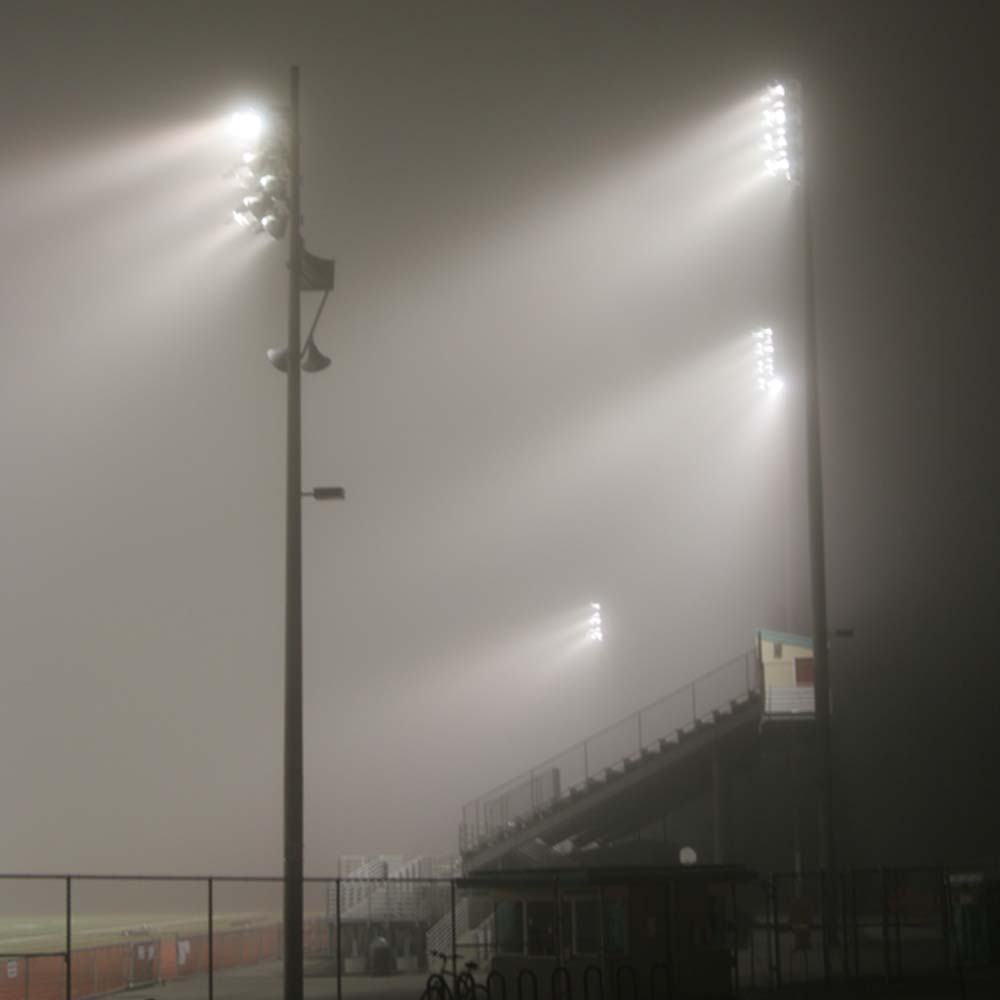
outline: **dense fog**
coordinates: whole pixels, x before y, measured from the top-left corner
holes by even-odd
[[[3,564],[0,772],[5,801],[0,867],[7,871],[280,872],[285,383],[263,354],[285,338],[286,246],[226,221],[239,193],[226,177],[240,151],[224,128],[231,109],[286,102],[288,65],[302,66],[304,240],[312,252],[337,258],[337,285],[316,334],[333,367],[303,379],[304,484],[345,486],[346,503],[304,504],[306,870],[331,873],[341,852],[454,853],[462,802],[749,648],[757,626],[809,631],[800,365],[802,256],[790,187],[761,173],[757,93],[775,75],[800,76],[810,94],[831,624],[857,628],[856,639],[833,650],[848,694],[876,674],[880,725],[914,736],[939,698],[944,652],[954,653],[967,701],[946,719],[964,734],[956,762],[981,740],[985,645],[974,638],[996,540],[990,512],[987,377],[976,361],[986,314],[987,183],[969,155],[988,43],[961,29],[971,53],[960,66],[949,58],[959,27],[937,24],[934,5],[906,5],[914,28],[901,40],[892,27],[899,5],[524,5],[176,3],[4,4],[0,72],[0,208],[7,242],[0,277],[0,518]],[[763,396],[753,389],[750,331],[771,325],[786,391]],[[911,156],[939,137],[914,108],[925,98],[952,137],[934,156],[952,184]],[[925,798],[914,791],[883,811],[889,831]],[[586,641],[589,602],[601,602],[605,641]],[[896,713],[892,684],[911,688],[925,708]],[[319,296],[304,295],[308,323]]]

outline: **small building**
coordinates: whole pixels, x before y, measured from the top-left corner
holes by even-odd
[[[605,995],[671,995],[724,997],[734,994],[735,914],[736,886],[755,877],[748,869],[733,865],[630,864],[627,851],[610,849],[582,852],[556,868],[480,872],[458,881],[460,893],[478,899],[481,911],[492,906],[493,939],[489,969],[502,975],[508,991],[518,989],[518,979],[533,978],[540,1000],[572,990],[573,995],[602,995],[596,980],[601,980]]]
[[[757,652],[761,675],[761,686],[765,694],[763,709],[765,722],[783,719],[800,720],[811,720],[815,711],[813,648],[811,639],[804,636],[761,628],[757,633]]]

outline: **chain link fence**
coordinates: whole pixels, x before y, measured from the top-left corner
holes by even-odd
[[[826,990],[903,993],[917,985],[931,996],[1000,996],[1000,868],[984,867],[859,870],[831,876],[815,871],[733,879],[705,868],[706,903],[649,889],[632,881],[631,889],[586,891],[570,875],[555,877],[532,896],[523,898],[495,881],[449,878],[318,878],[306,880],[304,921],[305,976],[326,980],[325,994],[341,998],[363,979],[380,978],[385,996],[390,982],[419,998],[429,975],[454,992],[467,962],[470,981],[508,998],[537,990],[537,996],[682,997],[696,989],[691,965],[682,977],[676,942],[694,949],[717,990],[732,996]],[[0,876],[0,1000],[78,1000],[188,980],[207,999],[280,993],[282,946],[282,879],[49,876]]]

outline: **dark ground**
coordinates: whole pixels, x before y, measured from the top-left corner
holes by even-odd
[[[840,1000],[896,998],[921,998],[925,1000],[954,1000],[958,998],[983,998],[1000,996],[1000,981],[995,970],[966,972],[964,984],[957,975],[889,984],[876,979],[859,983],[834,983],[828,988],[822,982],[806,983],[785,983],[780,991],[769,993],[765,990],[747,991],[742,995],[756,998],[770,996]],[[282,995],[282,967],[279,961],[221,971],[214,976],[214,1000],[274,1000]],[[426,983],[427,973],[405,973],[387,977],[343,976],[341,995],[345,998],[381,998],[385,1000],[419,1000]],[[171,982],[159,987],[142,991],[142,995],[157,1000],[208,1000],[208,979],[204,975]],[[337,977],[307,973],[304,990],[307,1000],[335,1000],[337,993]]]

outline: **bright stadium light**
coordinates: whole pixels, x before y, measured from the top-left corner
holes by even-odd
[[[259,138],[263,130],[263,119],[260,114],[252,110],[247,110],[234,113],[230,118],[229,127],[230,133],[238,138],[248,140],[255,140]]]
[[[265,216],[261,220],[261,227],[267,234],[276,239],[283,238],[287,228],[287,216],[270,214]]]
[[[242,227],[257,230],[262,226],[251,212],[241,209],[232,211],[232,217],[236,223]]]
[[[590,602],[591,613],[588,619],[588,625],[587,638],[592,641],[603,642],[603,630],[601,612],[601,605],[597,602]]]
[[[783,380],[776,374],[774,361],[775,351],[773,340],[773,329],[766,327],[753,331],[751,335],[752,344],[754,380],[757,390],[763,392],[777,392],[783,387]]]
[[[249,147],[241,155],[240,161],[230,175],[247,193],[233,214],[239,224],[256,233],[263,232],[275,239],[282,239],[288,229],[290,174],[287,112],[273,111],[266,128],[263,117],[253,110],[235,113],[230,120],[230,131],[241,138]]]
[[[798,103],[794,88],[780,83],[773,83],[766,87],[761,96],[763,136],[761,146],[765,154],[764,167],[767,174],[773,177],[781,176],[790,181],[796,180],[797,166],[796,161],[799,113]]]

